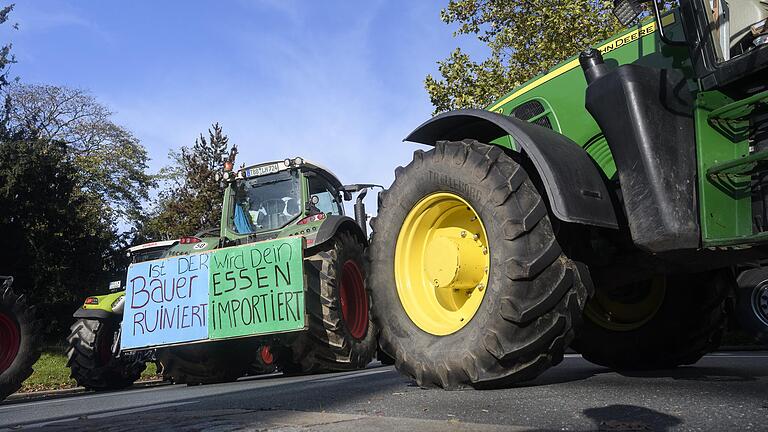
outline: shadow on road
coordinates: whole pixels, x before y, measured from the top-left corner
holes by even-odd
[[[517,388],[534,387],[548,385],[565,384],[571,382],[585,380],[596,376],[613,373],[630,378],[667,378],[675,380],[702,382],[752,382],[768,376],[768,368],[753,369],[723,367],[701,366],[682,366],[672,369],[636,371],[626,370],[616,370],[588,363],[582,367],[577,368],[557,366],[548,370],[543,374],[534,380],[517,384],[512,387]]]
[[[732,368],[687,366],[664,370],[638,371],[615,371],[623,376],[638,378],[671,378],[677,380],[682,380],[706,382],[746,382],[755,381],[759,378],[768,376],[768,370],[759,371],[755,370],[749,372]]]
[[[577,369],[566,367],[554,367],[546,371],[541,375],[533,380],[516,384],[507,388],[524,388],[550,385],[563,384],[576,381],[582,381],[598,375],[613,372],[609,369],[604,367],[589,364],[587,367]]]
[[[662,432],[671,430],[674,427],[684,423],[680,418],[651,409],[643,407],[631,405],[611,405],[606,407],[594,408],[590,408],[583,410],[583,414],[588,418],[595,423],[596,430],[601,431],[617,431],[628,432],[653,431]]]

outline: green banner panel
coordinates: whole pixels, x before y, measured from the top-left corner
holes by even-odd
[[[209,263],[210,268],[208,330],[210,340],[300,330],[305,328],[305,306],[302,238],[296,237],[263,242],[211,251]]]

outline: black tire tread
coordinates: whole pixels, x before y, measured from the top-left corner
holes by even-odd
[[[253,363],[258,353],[257,346],[253,341],[246,339],[235,339],[159,349],[157,353],[158,360],[162,366],[163,378],[178,384],[196,385],[232,382],[247,374]]]
[[[112,357],[107,364],[99,364],[97,349],[97,338],[104,337],[112,337],[114,331],[111,325],[104,321],[92,319],[78,319],[71,327],[71,332],[67,339],[68,344],[67,353],[67,364],[71,372],[70,376],[81,386],[93,390],[103,390],[120,389],[128,387],[138,380],[147,365],[142,361],[137,360],[132,356]]]
[[[738,285],[736,293],[735,312],[736,318],[741,327],[759,343],[768,343],[768,327],[765,322],[758,317],[753,307],[753,300],[754,290],[761,286],[764,281],[768,280],[768,268],[764,267],[753,268],[742,271],[737,277]]]
[[[580,322],[581,312],[591,290],[589,277],[583,279],[578,265],[565,256],[556,240],[543,198],[522,166],[496,146],[483,144],[472,139],[459,142],[440,142],[429,152],[416,151],[410,164],[396,171],[396,180],[387,192],[380,195],[379,215],[371,223],[373,229],[371,253],[372,263],[371,284],[379,309],[375,311],[382,330],[381,343],[386,352],[395,353],[395,365],[399,371],[415,379],[419,386],[436,386],[450,389],[471,386],[478,388],[503,387],[534,378],[548,368],[560,362],[565,348],[574,336],[573,328]],[[505,282],[509,287],[499,301],[498,316],[488,322],[489,327],[477,344],[467,340],[452,339],[466,348],[467,354],[450,359],[430,356],[423,347],[404,335],[404,331],[391,325],[395,313],[399,322],[411,323],[398,301],[389,304],[380,290],[393,290],[391,260],[401,220],[391,220],[389,215],[399,208],[404,210],[408,184],[416,181],[414,175],[426,167],[433,167],[442,173],[461,168],[470,170],[478,188],[490,191],[487,206],[493,206],[503,238],[503,255],[506,259]]]
[[[21,340],[18,354],[9,367],[4,371],[0,371],[0,401],[17,391],[23,383],[33,372],[33,366],[37,361],[41,354],[40,338],[42,323],[37,315],[35,306],[27,306],[26,296],[22,294],[16,294],[13,289],[11,280],[5,280],[2,285],[0,295],[0,312],[9,315],[19,326]]]
[[[643,370],[666,369],[696,363],[703,356],[718,347],[726,327],[726,296],[732,287],[733,277],[729,269],[720,271],[680,276],[670,278],[664,301],[657,313],[640,328],[629,331],[610,331],[594,323],[587,317],[572,345],[585,359],[593,363],[619,370]]]
[[[362,271],[367,274],[367,262],[364,258],[365,245],[359,238],[348,231],[338,231],[332,240],[309,251],[310,255],[305,258],[308,284],[307,294],[308,330],[297,337],[290,345],[290,358],[278,358],[279,367],[291,373],[313,373],[362,369],[372,360],[376,353],[378,331],[369,314],[368,332],[362,340],[356,340],[349,334],[342,317],[338,294],[337,263],[345,259],[356,258]],[[371,301],[369,292],[369,306]]]

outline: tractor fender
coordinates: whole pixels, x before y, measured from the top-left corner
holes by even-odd
[[[362,230],[355,220],[347,216],[333,215],[328,215],[318,230],[317,234],[311,247],[317,246],[329,240],[341,229],[348,230],[358,236],[363,243],[367,246],[368,242]]]
[[[603,175],[585,150],[562,134],[515,118],[480,109],[461,109],[440,114],[425,122],[403,140],[431,145],[441,140],[458,141],[465,139],[475,139],[486,144],[505,135],[511,136],[521,151],[529,157],[542,180],[554,216],[563,221],[609,228],[618,229],[617,215]]]
[[[108,311],[101,309],[88,309],[78,308],[73,315],[74,318],[97,319],[107,319],[116,318],[120,316],[114,312]]]
[[[97,298],[98,304],[84,304],[73,313],[73,318],[99,319],[106,319],[122,317],[124,306],[124,301],[125,291],[118,291],[103,295],[91,296]]]

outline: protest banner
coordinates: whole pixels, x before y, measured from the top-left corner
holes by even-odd
[[[207,338],[209,269],[208,264],[209,254],[201,253],[133,264],[129,268],[126,280],[126,293],[121,342],[121,347],[125,349],[188,342]]]
[[[305,328],[303,253],[301,238],[287,238],[268,242],[255,243],[234,248],[228,248],[212,251],[210,261],[211,282],[210,291],[209,334],[211,339],[216,339],[299,330]]]

